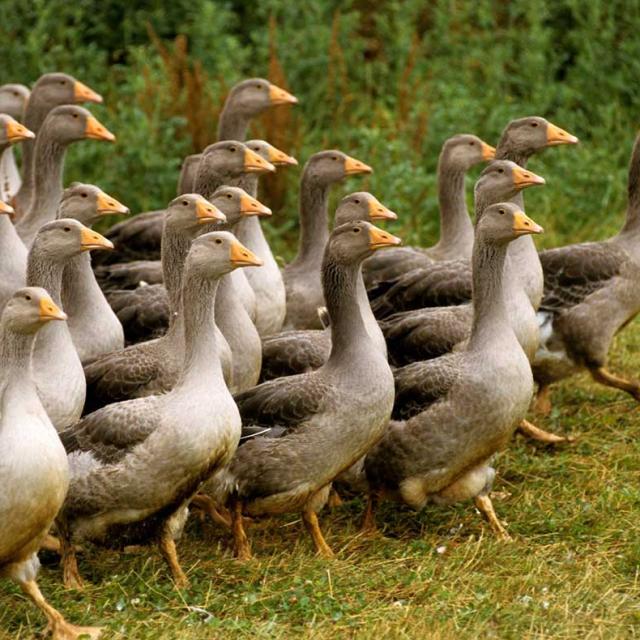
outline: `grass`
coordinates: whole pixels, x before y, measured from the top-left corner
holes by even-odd
[[[226,533],[193,517],[178,548],[192,587],[181,593],[175,591],[158,554],[125,555],[89,547],[81,559],[81,569],[91,584],[82,595],[64,590],[56,563],[44,565],[39,578],[43,591],[73,622],[105,626],[105,638],[167,639],[242,638],[515,638],[632,638],[640,636],[640,422],[635,401],[618,392],[601,388],[584,376],[562,384],[554,394],[555,410],[541,426],[580,435],[575,445],[549,451],[519,437],[497,462],[496,508],[514,537],[513,544],[495,541],[480,517],[469,503],[450,508],[431,506],[418,515],[392,504],[385,504],[378,513],[384,536],[372,540],[359,537],[358,527],[363,505],[358,499],[322,516],[326,538],[337,553],[337,560],[328,563],[315,557],[296,515],[255,524],[249,531],[256,559],[242,566],[231,557]],[[42,618],[13,585],[3,581],[0,594],[0,638],[29,639],[44,626]],[[634,324],[617,340],[612,356],[612,369],[633,374],[640,363],[640,325]]]

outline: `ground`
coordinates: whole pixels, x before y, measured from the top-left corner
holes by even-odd
[[[364,505],[357,499],[321,516],[328,542],[338,554],[335,561],[316,559],[297,516],[256,524],[248,530],[256,559],[242,566],[231,557],[226,532],[193,518],[178,549],[192,586],[181,593],[174,590],[158,553],[125,556],[88,547],[80,559],[80,567],[90,584],[82,595],[64,590],[56,563],[44,565],[39,579],[43,592],[75,623],[105,626],[105,639],[300,638],[502,638],[615,638],[640,637],[640,417],[636,402],[620,392],[604,389],[582,376],[560,385],[554,393],[556,407],[550,418],[537,422],[542,426],[578,436],[576,444],[553,450],[539,447],[519,437],[497,461],[496,508],[515,540],[509,544],[496,541],[472,505],[428,508],[418,515],[388,503],[378,513],[383,535],[373,540],[359,537],[358,526]],[[29,639],[44,628],[43,618],[6,580],[0,584],[0,639]],[[617,340],[612,356],[612,370],[640,376],[640,324],[634,324]]]

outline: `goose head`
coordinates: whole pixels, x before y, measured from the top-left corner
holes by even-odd
[[[543,228],[525,214],[517,204],[502,202],[488,206],[477,225],[476,234],[487,241],[499,244],[507,243],[523,235],[538,234],[543,232]]]
[[[530,155],[550,146],[554,146],[579,143],[578,138],[548,121],[544,117],[532,116],[514,120],[509,123],[503,132],[499,146],[504,146],[519,154]]]
[[[310,180],[319,185],[325,186],[338,182],[351,175],[365,174],[369,174],[373,172],[372,168],[364,163],[338,150],[325,150],[312,155],[307,162],[304,169],[305,177]]]
[[[511,161],[505,160],[494,160],[483,170],[475,186],[475,195],[489,202],[497,202],[513,198],[519,191],[531,187],[545,184],[545,179]]]
[[[195,239],[192,244],[187,257],[186,268],[192,273],[196,272],[203,277],[210,278],[219,277],[240,267],[259,266],[263,264],[261,259],[239,242],[232,233],[225,231],[216,231],[204,234]]]
[[[378,250],[389,247],[401,245],[401,239],[379,228],[364,220],[359,220],[341,225],[333,230],[330,236],[328,244],[328,251],[334,261],[344,264],[354,264],[360,262]]]
[[[9,115],[4,113],[0,113],[0,152],[11,145],[26,140],[35,138],[35,134]]]
[[[21,120],[24,110],[29,98],[30,92],[26,86],[19,84],[5,84],[0,87],[0,113],[5,113],[18,120]]]
[[[216,190],[211,198],[211,202],[225,214],[227,222],[230,226],[234,225],[240,220],[242,216],[270,216],[272,213],[270,209],[248,194],[242,188],[229,186],[222,186]]]
[[[86,85],[67,74],[63,73],[49,73],[40,77],[33,87],[31,99],[39,104],[45,105],[50,109],[56,106],[86,102],[97,103],[102,103],[102,96],[91,89]]]
[[[372,221],[387,220],[397,220],[397,214],[378,201],[370,192],[355,192],[344,197],[339,204],[335,214],[335,226],[339,226],[346,223],[362,220]]]
[[[298,161],[293,157],[278,149],[269,143],[263,140],[250,140],[245,143],[247,147],[275,166],[287,166],[298,165]]]
[[[55,304],[45,289],[38,287],[25,287],[17,290],[7,302],[2,313],[2,323],[14,332],[22,334],[33,334],[45,324],[51,321],[58,320],[63,321],[67,319],[67,315]]]
[[[445,162],[448,167],[465,172],[478,163],[492,160],[495,156],[495,148],[486,143],[476,136],[469,134],[461,134],[449,138],[444,144],[440,156],[440,163]]]
[[[78,221],[70,218],[63,218],[48,223],[42,226],[36,235],[31,251],[36,252],[41,256],[53,262],[64,262],[72,257],[91,250],[108,250],[113,249],[113,243],[102,235],[90,229]]]
[[[203,225],[217,224],[226,222],[226,217],[222,211],[208,200],[197,194],[183,194],[170,202],[166,211],[164,224],[174,232],[182,235],[185,234],[193,237],[202,231]]]
[[[114,142],[116,137],[87,110],[77,105],[63,105],[51,110],[47,116],[43,125],[43,129],[47,129],[59,144],[68,144],[81,140],[88,139]]]
[[[130,209],[94,185],[74,182],[63,192],[57,213],[57,218],[72,218],[87,226],[91,225],[102,216],[116,214],[128,214]]]
[[[203,151],[198,170],[198,178],[205,177],[209,175],[235,177],[249,173],[261,173],[275,172],[275,166],[250,149],[243,142],[227,140],[215,143],[209,146]]]
[[[237,112],[251,118],[256,116],[274,106],[286,104],[294,104],[298,102],[297,98],[288,92],[262,78],[250,78],[240,82],[232,88],[227,99],[227,105]]]

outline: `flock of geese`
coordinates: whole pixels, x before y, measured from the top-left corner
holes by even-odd
[[[507,446],[516,429],[548,444],[567,439],[544,431],[525,419],[537,387],[535,409],[550,411],[550,384],[586,369],[596,381],[640,397],[640,385],[607,370],[607,355],[613,338],[640,310],[640,142],[636,140],[630,164],[626,222],[615,238],[537,252],[532,236],[543,229],[524,213],[523,192],[546,181],[526,168],[530,157],[549,147],[577,144],[577,138],[539,116],[508,122],[495,149],[473,135],[456,135],[445,142],[439,159],[440,240],[434,247],[398,247],[400,239],[374,225],[398,217],[369,192],[354,192],[340,200],[330,230],[328,204],[332,187],[347,177],[372,173],[372,167],[338,150],[323,150],[307,159],[300,181],[300,244],[295,260],[280,270],[261,228],[272,212],[257,199],[260,176],[298,162],[263,140],[246,140],[249,122],[270,107],[297,103],[295,96],[260,78],[247,79],[231,89],[219,120],[218,141],[184,160],[176,197],[162,210],[143,213],[113,226],[104,236],[90,229],[103,215],[127,214],[129,209],[94,185],[78,183],[62,188],[66,148],[85,139],[113,142],[116,137],[78,102],[102,102],[101,96],[66,73],[48,73],[29,89],[13,83],[0,88],[0,450],[0,573],[14,580],[49,620],[48,629],[57,640],[100,635],[99,628],[73,626],[45,600],[37,585],[38,551],[43,547],[59,552],[65,586],[83,586],[75,552],[84,541],[116,548],[156,542],[177,586],[188,584],[175,549],[191,508],[200,510],[231,531],[235,556],[250,558],[246,519],[298,511],[318,553],[332,557],[317,516],[328,500],[359,493],[369,496],[362,529],[375,530],[376,505],[383,499],[399,501],[417,510],[428,504],[472,500],[498,537],[509,539],[490,502],[494,454]],[[478,163],[487,163],[474,187],[475,224],[465,206],[465,175]],[[11,145],[22,143],[21,173],[17,168]]]

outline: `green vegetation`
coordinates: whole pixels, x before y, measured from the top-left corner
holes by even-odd
[[[377,172],[366,182],[352,179],[343,189],[368,188],[401,214],[400,225],[408,242],[430,241],[437,229],[434,167],[443,139],[458,132],[473,132],[493,143],[511,117],[540,114],[582,138],[581,148],[554,150],[535,160],[531,168],[549,179],[547,188],[528,195],[528,210],[549,232],[543,243],[551,245],[571,240],[605,236],[618,227],[624,206],[625,169],[640,115],[640,5],[637,1],[521,0],[498,4],[490,0],[396,0],[295,3],[281,0],[247,3],[236,0],[173,0],[169,3],[115,0],[6,0],[0,4],[0,20],[5,36],[0,39],[0,81],[34,81],[43,71],[67,70],[103,93],[107,104],[93,109],[119,137],[118,145],[78,144],[69,153],[67,179],[95,181],[138,211],[161,206],[173,196],[181,157],[213,141],[217,113],[229,87],[244,76],[263,75],[291,89],[302,100],[298,108],[281,110],[262,119],[252,130],[304,161],[311,153],[329,146],[339,147],[373,165]],[[298,169],[269,180],[264,197],[276,212],[270,232],[285,257],[289,257],[296,239]]]
[[[229,87],[244,76],[263,75],[293,91],[301,100],[299,107],[281,110],[260,120],[252,130],[303,161],[314,151],[334,145],[372,165],[377,172],[367,181],[351,179],[341,191],[367,188],[401,215],[395,230],[410,242],[429,242],[437,231],[435,169],[439,147],[448,135],[471,131],[493,144],[510,118],[540,114],[582,138],[580,147],[553,149],[532,161],[531,168],[548,179],[548,186],[527,193],[527,211],[547,229],[544,246],[604,237],[619,228],[625,204],[626,166],[640,117],[640,3],[635,0],[514,0],[506,4],[483,0],[394,0],[304,3],[179,0],[150,2],[117,0],[4,0],[0,5],[0,82],[33,82],[42,71],[66,70],[105,95],[105,106],[91,108],[118,137],[118,145],[76,144],[68,155],[67,180],[94,181],[138,211],[160,206],[173,196],[181,158],[214,139],[216,114]],[[295,515],[253,525],[250,530],[256,560],[241,566],[229,554],[226,533],[194,518],[178,548],[193,585],[184,593],[176,593],[157,554],[121,555],[87,547],[80,567],[92,584],[82,595],[63,590],[56,565],[42,568],[41,589],[76,623],[105,625],[113,638],[376,638],[615,638],[640,636],[640,547],[637,530],[640,519],[640,424],[635,401],[580,378],[561,385],[555,395],[557,410],[539,426],[579,434],[576,444],[550,452],[520,438],[499,458],[496,507],[516,539],[512,544],[496,543],[472,506],[430,507],[418,516],[390,504],[381,509],[384,537],[368,541],[357,534],[363,504],[357,500],[323,516],[323,527],[339,559],[329,563],[316,559]],[[269,233],[283,255],[289,258],[295,244],[297,170],[288,170],[266,183],[264,200],[276,210]],[[6,580],[0,590],[0,638],[29,638],[44,626],[41,616]],[[635,374],[640,366],[640,330],[635,325],[618,339],[611,368]]]

